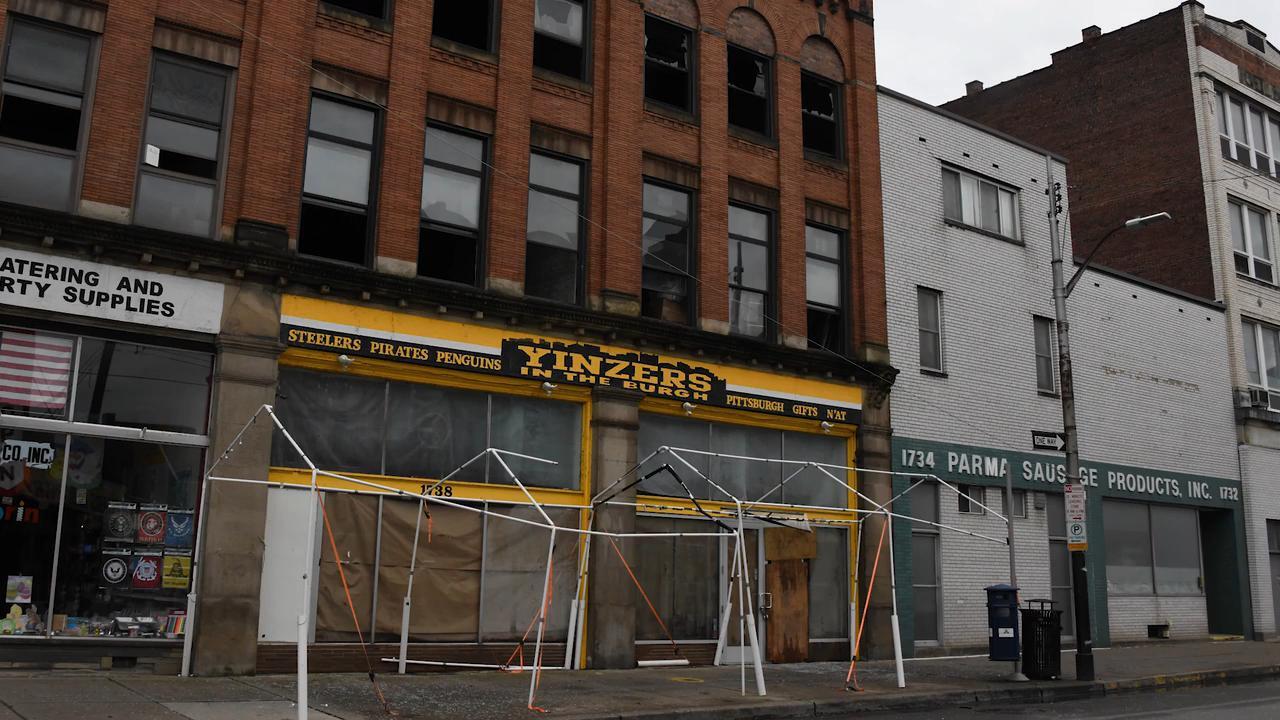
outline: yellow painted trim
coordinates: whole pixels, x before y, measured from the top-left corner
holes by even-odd
[[[652,398],[643,398],[640,403],[640,411],[675,416],[688,416],[693,419],[718,423],[725,423],[817,434],[824,434],[819,420],[796,418],[735,409],[700,405],[696,405],[692,413],[686,413],[681,402],[671,400]],[[857,425],[833,424],[828,435],[852,438],[856,435]]]
[[[543,390],[539,381],[425,366],[395,361],[357,357],[345,371],[337,363],[338,354],[299,348],[289,348],[280,357],[279,365],[323,372],[341,373],[366,377],[401,381],[538,398],[545,397],[555,400],[570,400],[586,404],[590,398],[590,388],[561,384],[548,396]]]
[[[528,499],[520,489],[513,485],[451,481],[443,484],[433,494],[445,500],[488,502],[503,504],[528,504]],[[366,481],[389,487],[392,491],[385,491],[327,476],[318,476],[317,483],[321,489],[342,490],[354,490],[363,492],[393,494],[398,490],[417,495],[422,493],[424,487],[433,484],[436,480],[424,478],[406,478],[358,473],[341,473],[352,478]],[[584,503],[584,494],[577,490],[554,489],[529,487],[529,492],[539,503],[578,506]],[[274,484],[309,487],[311,480],[311,470],[279,467],[270,467],[268,481]]]
[[[466,323],[308,297],[287,294],[283,296],[281,312],[287,323],[289,317],[346,325],[356,329],[371,329],[386,333],[441,339],[462,343],[500,349],[503,339],[513,337],[571,343],[575,340],[507,329],[474,323]],[[764,391],[770,390],[811,397],[816,399],[862,405],[863,389],[856,385],[782,374],[766,370],[737,367],[656,352],[660,362],[686,363],[705,368],[733,385],[746,386]],[[633,354],[637,349],[593,343],[605,351],[614,354]]]

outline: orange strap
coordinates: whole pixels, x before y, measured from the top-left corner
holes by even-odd
[[[674,654],[680,658],[680,650],[673,637],[650,599],[636,576],[624,558],[613,537],[609,536],[608,539],[614,551],[617,555],[634,584],[648,606],[653,616],[670,641]]]
[[[326,532],[348,606],[350,610],[357,635],[366,663],[369,678],[372,684],[375,695],[387,715],[393,717],[397,714],[390,707],[377,681],[362,633],[359,620],[354,605],[348,582],[343,569],[341,559],[327,513],[323,498],[319,498],[319,503]]]
[[[873,591],[882,549],[889,524],[886,519],[882,524],[882,529],[879,540],[870,580],[869,581],[862,615],[859,619],[859,625],[855,638],[854,650],[846,680],[847,686],[852,678],[854,690],[861,691],[857,684],[856,677],[856,661]]]

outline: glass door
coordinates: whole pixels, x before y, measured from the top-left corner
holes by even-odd
[[[64,435],[5,428],[0,430],[0,565],[0,576],[4,582],[4,612],[0,613],[0,636],[34,637],[47,635],[52,618],[49,611],[54,551],[65,461],[66,439]]]

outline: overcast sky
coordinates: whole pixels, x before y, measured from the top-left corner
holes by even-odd
[[[990,86],[1049,64],[1052,52],[1080,42],[1080,29],[1096,24],[1106,33],[1176,6],[1179,0],[982,0],[973,2],[950,0],[877,0],[874,7],[878,81],[885,86],[936,105],[963,95],[965,82],[977,79]],[[1280,46],[1280,0],[1202,0],[1207,14],[1232,21],[1242,18],[1266,33],[1273,45]]]

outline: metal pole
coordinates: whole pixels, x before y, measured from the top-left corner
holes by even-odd
[[[1053,158],[1046,154],[1047,189],[1050,195],[1050,209],[1048,214],[1052,257],[1053,293],[1059,350],[1059,365],[1067,482],[1080,482],[1078,443],[1072,365],[1070,351],[1062,250],[1057,225],[1057,189],[1053,174]],[[1086,553],[1082,551],[1071,551],[1072,579],[1077,647],[1076,660],[1076,680],[1091,681],[1095,678],[1092,644]]]
[[[1013,519],[1016,514],[1014,508],[1012,476],[1014,471],[1011,464],[1006,473],[1005,503],[1009,561],[1009,584],[1015,588],[1019,588],[1016,568],[1016,557]],[[1020,671],[1020,652],[1019,657],[1013,661],[1013,670],[1009,680],[1016,682],[1022,682],[1030,680]]]
[[[898,612],[893,532],[892,515],[886,509],[884,522],[888,523],[887,528],[889,557],[891,608],[891,627],[893,635],[893,642],[896,680],[898,688],[905,688],[904,668]]]
[[[412,599],[411,599],[416,568],[416,560],[420,538],[421,519],[424,513],[424,500],[419,499],[415,523],[415,528],[405,595],[403,600],[398,662],[398,674],[405,674],[406,668],[408,638]]]
[[[551,529],[547,559],[547,568],[545,572],[544,585],[539,612],[538,627],[536,638],[534,656],[534,666],[531,674],[528,701],[528,707],[533,708],[542,662],[542,645],[547,618],[548,607],[547,606],[548,596],[551,590],[552,574],[556,536],[556,528]]]
[[[316,528],[319,497],[317,471],[313,464],[311,472],[311,485],[309,500],[307,552],[304,562],[304,571],[302,575],[302,594],[297,621],[298,628],[297,651],[297,712],[298,720],[308,720],[308,676],[307,655],[310,636],[310,607],[312,588],[319,565],[316,555]]]

